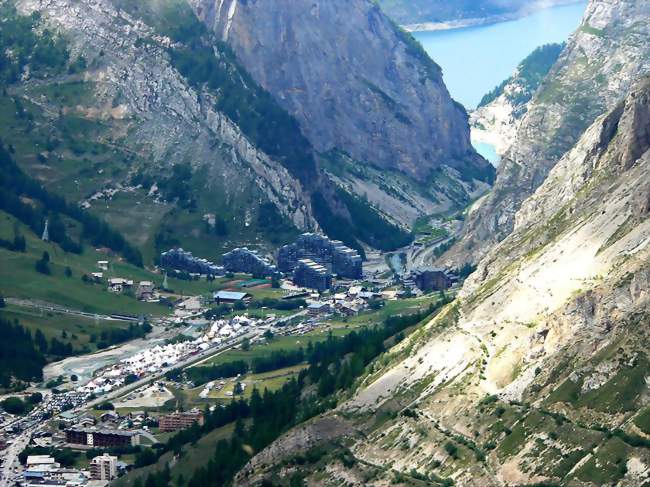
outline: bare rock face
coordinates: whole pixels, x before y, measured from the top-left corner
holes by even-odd
[[[528,110],[528,106],[533,96],[559,56],[563,48],[563,44],[549,44],[537,48],[519,64],[512,76],[490,93],[485,95],[478,107],[470,114],[470,124],[472,128],[472,139],[476,141],[490,144],[494,146],[498,155],[503,156],[514,142],[517,131],[521,122]]]
[[[591,0],[581,25],[568,42],[564,51],[531,102],[528,111],[517,132],[514,142],[502,161],[493,191],[467,221],[464,237],[446,257],[451,260],[461,261],[470,260],[478,261],[491,245],[505,238],[513,230],[516,214],[522,202],[543,183],[550,170],[573,145],[588,126],[598,117],[616,105],[629,91],[635,82],[650,70],[650,4],[643,0]]]
[[[362,466],[372,465],[378,469],[365,485],[388,485],[390,470],[432,478],[450,477],[456,485],[508,486],[537,484],[601,486],[603,472],[616,477],[617,485],[642,486],[647,480],[650,453],[634,439],[646,435],[640,414],[648,405],[648,310],[650,306],[650,216],[645,205],[650,197],[650,78],[641,82],[609,112],[596,120],[519,210],[515,231],[487,254],[454,303],[375,362],[350,399],[340,405],[336,414],[344,416],[359,434],[349,436],[346,446]],[[345,467],[332,462],[327,468],[309,471],[306,483],[336,481]],[[612,457],[612,430],[626,441],[625,452]],[[258,465],[258,476],[276,464]],[[277,444],[284,445],[301,431],[295,431]],[[387,421],[367,422],[372,413]],[[348,465],[349,477],[361,467]],[[631,466],[628,470],[617,469],[620,464]]]
[[[467,115],[462,107],[452,100],[443,83],[440,69],[409,36],[399,30],[374,3],[367,0],[314,2],[306,0],[283,0],[272,2],[257,0],[190,0],[198,15],[217,36],[232,47],[238,59],[260,85],[272,94],[283,107],[298,120],[304,133],[319,153],[338,149],[363,163],[386,169],[395,169],[424,182],[434,170],[444,165],[456,168],[467,179],[491,180],[493,171],[489,163],[476,154],[470,143]]]

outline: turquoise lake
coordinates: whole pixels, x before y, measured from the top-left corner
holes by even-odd
[[[517,65],[537,47],[548,43],[565,41],[580,24],[587,2],[545,9],[516,20],[484,26],[442,31],[413,32],[414,37],[419,41],[430,56],[443,70],[444,80],[453,98],[461,103],[469,110],[474,109],[484,95],[512,74]]]

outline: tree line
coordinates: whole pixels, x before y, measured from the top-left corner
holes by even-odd
[[[0,387],[9,388],[14,380],[27,381],[39,381],[43,380],[42,369],[46,362],[42,352],[36,348],[31,333],[16,320],[12,322],[0,316],[0,334],[3,338],[0,342]]]
[[[90,342],[95,343],[98,349],[102,349],[134,339],[143,337],[152,330],[151,324],[146,323],[140,324],[130,323],[127,328],[122,328],[112,327],[108,330],[103,330],[99,336],[95,335],[91,335]],[[60,340],[56,337],[52,337],[49,342],[41,330],[36,330],[33,339],[36,349],[43,355],[58,358],[63,358],[71,356],[76,353],[72,343]],[[67,332],[63,331],[62,336],[63,339],[68,338]]]
[[[306,357],[304,350],[301,348],[294,351],[278,350],[266,355],[253,358],[250,362],[245,360],[239,360],[208,366],[193,367],[183,371],[179,369],[175,369],[166,373],[166,379],[179,381],[183,376],[198,386],[214,380],[229,378],[250,373],[259,374],[297,365],[304,362]]]

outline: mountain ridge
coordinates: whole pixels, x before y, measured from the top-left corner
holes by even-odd
[[[80,63],[77,72],[46,79],[26,79],[7,90],[11,98],[27,102],[43,127],[59,113],[62,123],[71,118],[93,134],[84,138],[107,156],[85,152],[72,156],[83,163],[70,170],[71,165],[38,164],[38,154],[17,154],[47,184],[92,209],[101,201],[110,201],[106,217],[118,226],[123,220],[117,207],[136,197],[140,200],[131,210],[152,221],[136,235],[128,231],[128,236],[149,247],[148,254],[179,243],[176,235],[183,235],[183,245],[205,254],[203,240],[213,242],[213,246],[258,241],[262,248],[268,248],[267,235],[258,221],[267,221],[269,210],[281,224],[277,240],[297,232],[322,228],[317,220],[327,221],[328,228],[341,227],[337,234],[359,249],[362,243],[383,246],[381,232],[407,237],[409,226],[424,213],[460,207],[477,192],[485,191],[488,185],[452,170],[440,176],[419,201],[406,195],[407,190],[386,184],[366,161],[347,160],[344,156],[315,153],[291,117],[249,77],[228,45],[214,38],[195,17],[187,2],[179,0],[133,4],[121,1],[86,1],[78,4],[57,0],[17,2],[23,14],[38,13],[52,30],[62,33],[69,43],[71,62]],[[378,223],[370,242],[355,226],[348,202],[350,198]],[[226,222],[228,236],[205,232],[201,213],[217,215]],[[491,169],[470,147],[466,147],[468,158],[488,172],[478,177],[491,179]],[[455,107],[458,117],[454,130],[465,137],[468,131],[466,115]],[[66,144],[47,152],[51,161],[68,159]],[[76,173],[93,170],[82,165],[91,159],[98,173],[92,178]],[[332,171],[323,169],[325,162],[346,173],[335,180]],[[27,137],[60,138],[57,134],[41,130]],[[443,85],[440,102],[453,106]],[[360,197],[361,186],[370,188],[368,201]],[[419,183],[402,174],[405,188]],[[367,166],[372,177],[353,176]],[[392,40],[408,50],[406,37]],[[315,197],[321,203],[317,215],[313,207]],[[189,176],[182,185],[174,174]],[[110,162],[109,152],[121,153]],[[81,182],[76,189],[71,183],[74,179]],[[44,143],[38,138],[31,146]],[[455,185],[450,191],[447,179]],[[123,158],[123,165],[113,162]]]
[[[403,33],[383,15],[373,3],[364,0],[351,5],[334,2],[318,5],[304,0],[276,5],[272,8],[262,2],[230,0],[191,0],[197,14],[217,37],[231,46],[238,59],[260,85],[270,92],[287,111],[297,118],[306,136],[320,153],[339,149],[357,160],[384,169],[397,169],[421,182],[426,180],[432,171],[444,164],[460,171],[463,178],[491,181],[491,167],[471,148],[465,110],[452,100],[443,83],[440,69],[408,34]],[[339,40],[336,45],[327,45],[336,36]],[[339,15],[343,8],[348,11],[345,17]],[[428,140],[429,144],[418,144],[418,140]],[[313,53],[320,51],[320,57],[314,58]]]
[[[502,159],[493,191],[469,214],[461,240],[443,257],[442,262],[460,262],[480,259],[491,245],[505,238],[513,228],[514,216],[523,200],[535,191],[544,180],[549,171],[572,145],[593,120],[614,106],[624,97],[635,81],[650,71],[650,60],[648,56],[648,29],[639,19],[650,15],[649,6],[645,1],[613,2],[606,0],[592,0],[587,8],[581,25],[571,37],[559,58],[529,103],[527,113],[521,121],[513,143]]]
[[[611,112],[597,119],[522,208],[517,229],[483,259],[454,302],[372,365],[333,411],[291,431],[260,454],[237,477],[244,486],[287,472],[283,458],[326,445],[338,452],[323,465],[298,467],[306,480],[317,485],[344,480],[354,485],[406,484],[420,480],[446,485],[505,485],[536,484],[596,486],[608,481],[631,486],[642,486],[650,461],[645,433],[636,426],[637,418],[647,407],[647,331],[644,327],[650,298],[646,288],[650,282],[650,180],[646,177],[650,156],[650,79],[645,79]],[[565,191],[568,199],[562,207],[555,200]]]

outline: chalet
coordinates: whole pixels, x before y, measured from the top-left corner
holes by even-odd
[[[118,413],[114,411],[106,411],[108,412],[102,414],[100,417],[100,421],[104,423],[109,422],[114,422],[119,421],[120,417]]]
[[[133,280],[129,280],[122,278],[112,278],[108,280],[108,290],[112,292],[119,293],[123,292],[124,290],[133,286]]]
[[[153,298],[155,287],[154,283],[150,281],[141,281],[138,286],[136,293],[136,298],[140,300],[149,300]]]
[[[311,316],[317,316],[323,314],[329,313],[331,309],[329,303],[320,302],[316,302],[308,305],[308,314]]]
[[[342,304],[338,308],[338,312],[345,316],[354,316],[358,314],[363,308],[363,306],[355,302],[347,302]]]

